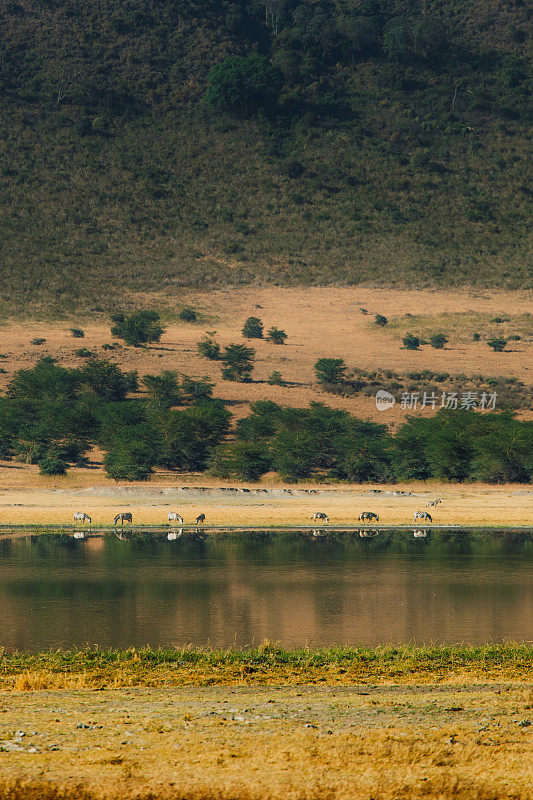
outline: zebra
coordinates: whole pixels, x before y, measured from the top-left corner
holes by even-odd
[[[315,512],[312,518],[314,522],[315,521],[320,520],[324,520],[327,524],[329,521],[329,519],[327,515],[323,512]]]
[[[82,523],[86,521],[90,524],[91,524],[91,517],[85,513],[83,512],[76,512],[74,515],[74,521],[77,522],[82,522]]]
[[[122,524],[123,525],[125,521],[128,522],[132,523],[132,513],[130,512],[123,512],[125,513],[120,513],[115,516],[114,521],[115,526],[116,526],[118,521],[120,520]]]
[[[430,514],[428,512],[418,511],[414,513],[414,517],[413,518],[414,520],[419,519],[423,519],[432,522],[432,518]]]
[[[204,523],[206,518],[204,513],[201,513],[196,519],[196,525],[202,524]]]
[[[358,518],[359,521],[371,521],[374,519],[379,522],[379,515],[374,512],[366,511],[361,513],[361,514]]]
[[[175,512],[169,512],[168,515],[168,522],[175,521],[181,525],[183,524],[183,519],[181,515],[179,513]]]
[[[426,503],[426,507],[435,507],[440,503],[442,503],[442,499],[438,498],[436,500]]]

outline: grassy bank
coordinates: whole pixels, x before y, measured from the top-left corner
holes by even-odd
[[[322,683],[344,685],[365,682],[417,682],[453,680],[460,676],[462,680],[509,680],[520,681],[530,679],[533,662],[533,647],[527,644],[505,643],[476,646],[385,646],[373,649],[360,647],[308,648],[288,650],[267,642],[258,648],[221,650],[213,649],[182,648],[163,650],[142,649],[114,650],[89,649],[68,651],[60,650],[34,654],[15,652],[2,654],[0,661],[0,688],[20,690],[75,688],[103,688],[127,686],[196,685],[286,685]]]

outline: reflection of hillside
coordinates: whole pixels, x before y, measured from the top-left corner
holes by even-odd
[[[100,643],[108,646],[182,644],[242,645],[267,638],[289,644],[377,643],[390,641],[431,640],[479,642],[509,638],[531,640],[533,612],[533,561],[524,554],[524,539],[519,542],[522,555],[494,555],[494,541],[487,543],[489,558],[471,553],[456,555],[417,543],[405,552],[373,551],[376,541],[311,542],[305,538],[229,538],[205,543],[125,542],[103,541],[97,549],[80,544],[69,548],[56,542],[14,543],[0,551],[0,643],[7,648],[40,648]]]

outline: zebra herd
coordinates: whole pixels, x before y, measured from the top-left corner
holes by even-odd
[[[115,528],[120,522],[123,527],[124,522],[133,523],[133,516],[131,512],[123,512],[116,515],[114,519]],[[76,512],[74,515],[74,521],[77,522],[92,524],[92,518],[84,512]],[[168,517],[169,523],[175,522],[179,525],[184,525],[184,518],[178,512],[169,512]],[[196,519],[195,522],[196,526],[203,524],[206,518],[205,514],[201,513]]]

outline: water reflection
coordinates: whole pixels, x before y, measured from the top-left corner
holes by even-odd
[[[315,645],[411,641],[460,641],[479,642],[504,639],[531,640],[533,613],[533,536],[524,533],[486,534],[455,530],[426,533],[423,529],[395,531],[362,529],[347,533],[315,528],[312,532],[220,534],[206,536],[201,532],[176,529],[176,538],[127,532],[117,537],[76,539],[62,534],[0,541],[0,644],[7,648],[34,649],[99,643],[104,646],[185,644],[242,645],[267,638],[290,645],[310,643]]]

